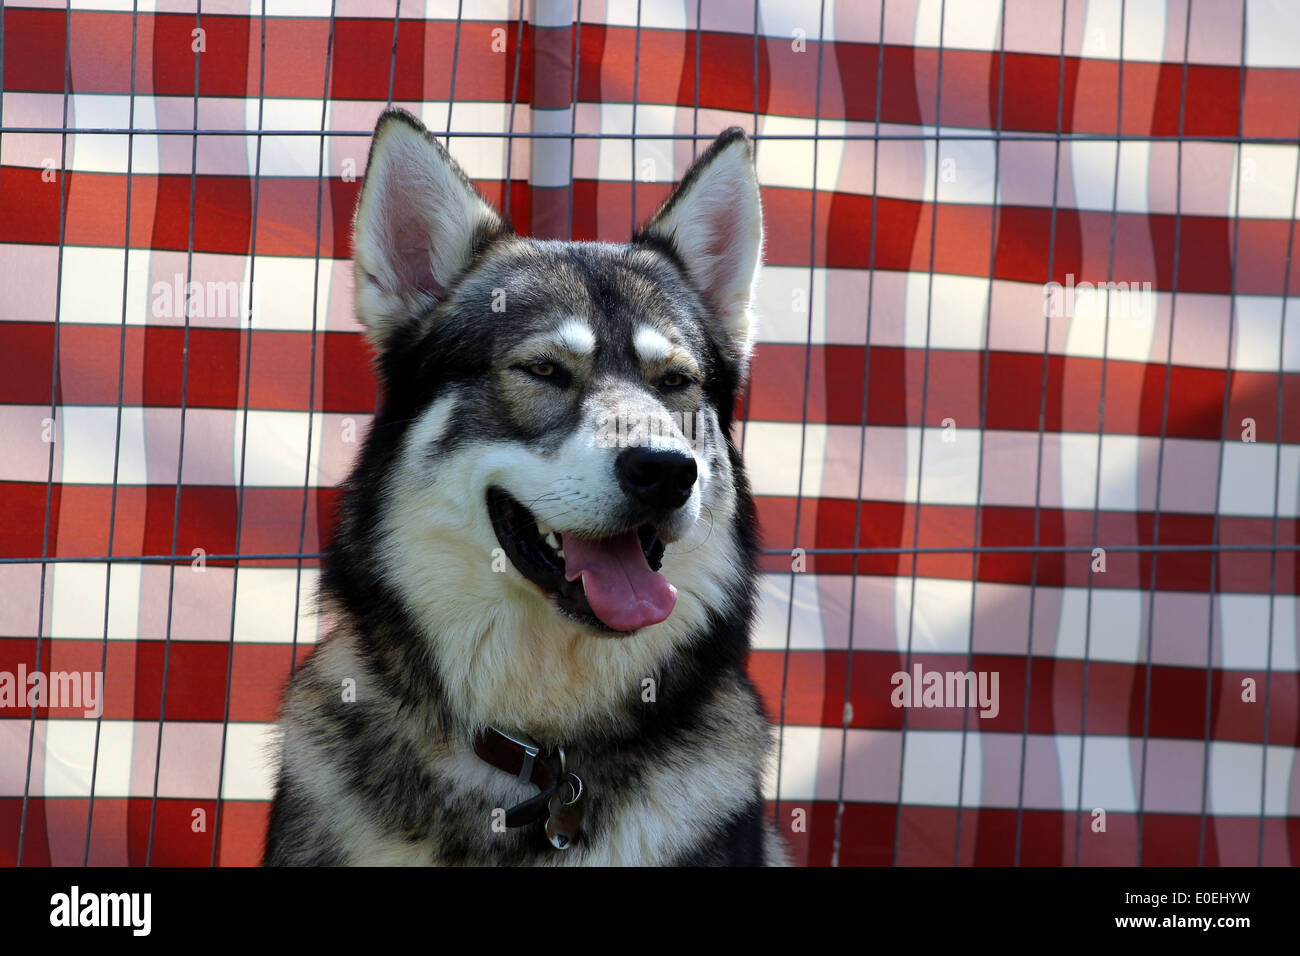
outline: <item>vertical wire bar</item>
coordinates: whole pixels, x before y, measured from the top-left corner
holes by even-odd
[[[1014,863],[1019,865],[1023,819],[1023,795],[1029,731],[1030,700],[1032,687],[1033,644],[1041,523],[1042,466],[1050,359],[1051,317],[1045,314],[1035,473],[1035,495],[1031,560],[1030,591],[1027,619],[1024,696],[1016,841]],[[1061,148],[1060,135],[1063,129],[1063,106],[1064,100],[1066,29],[1068,1],[1062,0],[1060,28],[1060,47],[1058,73],[1057,137],[1054,147],[1052,204],[1050,213],[1047,282],[1054,281],[1056,242],[1056,229],[1059,207]]]
[[[454,36],[447,108],[445,146],[449,149],[458,62],[463,6],[464,0],[458,0],[456,23]],[[395,14],[394,41],[390,63],[389,104],[391,106],[394,89],[394,80],[397,49],[397,39],[399,31],[397,22],[400,15],[400,0],[398,0]],[[374,416],[378,416],[381,407],[383,390],[381,377],[377,373],[375,387]]]
[[[59,240],[57,262],[51,385],[51,429],[57,428],[60,354],[60,320],[62,277],[66,223],[67,149],[69,99],[71,84],[71,55],[70,51],[71,17],[71,0],[67,1],[65,8],[65,58],[60,167]],[[55,448],[54,431],[50,443],[42,547],[35,664],[40,668],[43,630],[52,504]],[[22,866],[30,791],[36,721],[37,705],[33,703],[29,731],[25,779],[19,831],[19,841],[16,865]],[[49,716],[47,708],[46,739],[48,743]],[[46,799],[42,790],[42,803]]]
[[[449,149],[452,124],[452,112],[454,107],[459,51],[464,0],[458,0],[456,23],[453,45],[452,61],[448,97],[445,146]]]
[[[700,96],[700,82],[702,23],[702,0],[697,0],[695,13],[696,23],[694,73],[694,95],[692,121],[692,159],[698,157],[698,147]]]
[[[1227,438],[1228,413],[1233,373],[1233,336],[1235,329],[1237,290],[1237,266],[1239,249],[1240,191],[1242,172],[1242,145],[1239,141],[1236,147],[1236,171],[1233,206],[1233,229],[1229,300],[1229,320],[1225,361],[1225,379],[1215,488],[1209,589],[1205,686],[1204,748],[1202,776],[1201,811],[1197,864],[1203,867],[1206,837],[1211,736],[1215,599],[1220,557],[1218,553],[1224,454]],[[1238,117],[1238,138],[1242,136],[1244,128],[1243,118],[1245,102],[1247,6],[1243,3],[1242,7]],[[1190,24],[1191,9],[1190,2],[1187,15]]]
[[[150,866],[155,833],[162,746],[163,742],[172,633],[175,581],[179,569],[173,563],[169,568],[169,577],[164,656],[157,741],[155,752],[155,768],[145,866]],[[185,311],[182,365],[182,382],[176,484],[175,490],[171,551],[175,555],[178,542],[186,429],[187,397],[189,362],[188,350],[191,327],[191,310],[187,302]],[[192,280],[197,184],[197,157],[201,54],[195,51],[193,125],[191,160],[191,195],[187,243],[186,290]],[[196,7],[196,29],[201,29],[201,12],[202,0],[198,0]]]
[[[524,20],[525,0],[519,0],[519,13],[516,40],[516,50],[508,126],[509,134],[506,141],[506,158],[504,182],[505,195],[504,200],[504,214],[506,221],[510,220],[511,197],[513,180],[512,173],[512,161],[515,115],[518,97],[520,65],[524,35]]]
[[[226,702],[223,720],[222,741],[213,836],[213,851],[210,865],[214,865],[218,854],[222,802],[221,792],[224,781],[224,760],[229,720],[229,711],[231,662],[236,645],[235,634],[244,511],[247,442],[255,316],[253,306],[261,179],[260,171],[263,137],[260,133],[264,119],[266,40],[266,1],[261,2],[258,104],[258,128],[253,175],[253,197],[251,218],[247,348],[245,354],[238,484],[235,529],[234,559],[232,563],[232,597],[231,601]]]
[[[1159,544],[1160,506],[1162,486],[1164,450],[1168,418],[1180,259],[1181,225],[1182,150],[1185,124],[1190,28],[1193,0],[1188,0],[1186,9],[1177,146],[1176,169],[1175,219],[1170,304],[1170,313],[1161,420],[1160,438],[1158,447],[1152,544]],[[1159,552],[1151,552],[1150,605],[1147,622],[1141,773],[1137,819],[1137,854],[1136,865],[1141,866],[1142,861],[1147,759],[1149,732],[1153,631],[1156,608],[1156,587]]]
[[[1082,804],[1090,675],[1091,634],[1094,585],[1090,559],[1086,590],[1084,630],[1085,640],[1083,656],[1079,755],[1076,784],[1074,867],[1080,866],[1083,813]],[[1124,33],[1127,0],[1121,0],[1120,13],[1119,48],[1117,66],[1117,95],[1116,146],[1113,174],[1107,274],[1107,291],[1114,277],[1118,200],[1123,124]],[[1094,503],[1090,555],[1098,547],[1099,529],[1102,444],[1104,440],[1110,320],[1110,296],[1108,291],[1105,299],[1099,398],[1097,463],[1094,479]],[[1017,836],[1018,846],[1020,829],[1018,820]],[[1028,712],[1028,699],[1026,699],[1026,721]]]
[[[842,838],[842,823],[845,806],[844,795],[847,755],[847,738],[851,723],[855,620],[859,559],[858,548],[861,534],[862,494],[867,436],[871,335],[873,314],[874,274],[877,228],[879,141],[878,134],[873,143],[871,198],[871,216],[868,263],[868,286],[866,308],[866,327],[864,335],[864,365],[859,461],[855,491],[855,513],[850,576],[850,593],[844,698],[845,704],[841,719],[842,727],[835,822],[831,866],[839,867]],[[880,132],[882,93],[886,0],[880,0],[880,11],[874,117],[876,134]]]
[[[808,409],[810,389],[811,355],[814,318],[814,298],[816,269],[817,207],[817,177],[821,96],[825,42],[824,27],[826,0],[821,0],[819,18],[817,72],[813,143],[809,255],[809,282],[807,335],[806,339],[803,394],[800,433],[800,451],[792,541],[795,548],[798,544],[802,511],[804,467],[807,445]],[[782,765],[793,614],[797,575],[792,562],[787,610],[787,624],[783,664],[773,820],[779,829]]]
[[[116,522],[116,510],[119,486],[120,453],[124,389],[129,275],[131,241],[131,215],[134,132],[127,132],[127,140],[123,280],[118,381],[114,439],[114,461],[106,555],[111,559],[114,549]],[[90,798],[82,866],[88,866],[93,823],[99,752],[104,710],[101,700],[100,712],[96,719],[90,782]],[[103,637],[100,671],[106,683],[111,601],[111,584],[114,562],[107,560],[105,570]],[[131,70],[128,116],[128,128],[134,130],[138,25],[138,0],[133,0],[132,13]]]
[[[751,148],[756,169],[760,142],[759,135],[759,42],[760,38],[759,7],[761,0],[753,0],[753,18],[752,29],[753,33],[752,62],[753,102],[753,122],[751,142]],[[750,411],[750,402],[752,390],[752,374],[744,387],[742,414],[740,424],[740,452],[743,457]],[[752,358],[748,372],[752,373]],[[784,733],[783,725],[779,732]]]
[[[934,167],[927,295],[921,411],[918,435],[917,494],[913,528],[913,548],[918,544],[922,497],[926,416],[928,397],[930,342],[936,233],[937,223],[942,120],[943,38],[946,10],[946,0],[940,0],[939,36],[937,59]],[[908,715],[908,707],[903,707],[900,736],[898,795],[896,807],[893,864],[897,867],[900,856]],[[914,610],[917,575],[918,554],[913,553],[911,563],[909,609],[905,671],[910,673],[911,667],[915,615]],[[906,441],[904,454],[906,459]]]
[[[973,651],[976,615],[976,596],[978,589],[979,555],[974,549],[979,545],[983,507],[983,456],[987,419],[988,385],[991,349],[990,342],[998,228],[1001,138],[993,140],[994,172],[990,210],[989,286],[986,301],[980,402],[979,407],[979,454],[977,460],[977,479],[971,559],[971,597],[969,611],[967,673],[973,673]],[[968,696],[962,714],[962,739],[959,764],[955,837],[954,866],[959,866],[963,816],[965,771],[968,736],[968,719],[971,702]],[[1004,90],[1006,0],[1002,0],[1000,7],[998,97],[995,131],[999,137],[1002,131]]]
[[[304,544],[310,493],[312,448],[314,432],[316,367],[318,344],[318,327],[321,235],[324,193],[328,179],[325,175],[325,156],[328,131],[331,74],[337,0],[331,0],[330,26],[328,39],[321,116],[321,136],[319,145],[317,202],[314,259],[308,402],[306,461],[304,471],[303,499],[300,523],[296,577],[291,659],[291,677],[296,671]]]
[[[394,19],[393,39],[391,48],[390,69],[386,107],[391,107],[393,100],[395,77],[395,70],[399,37],[401,5],[401,0],[396,0]]]
[[[573,85],[571,99],[570,157],[568,183],[568,227],[567,236],[569,240],[573,241],[574,222],[576,137],[576,122],[579,103],[579,87],[581,55],[582,0],[577,0],[577,8],[575,26],[575,41],[573,65]]]
[[[631,119],[629,148],[631,169],[630,186],[630,204],[631,212],[630,235],[635,235],[637,229],[636,200],[637,183],[636,168],[637,141],[636,128],[637,109],[639,93],[639,60],[641,41],[641,26],[642,4],[641,0],[637,0],[637,10],[636,14]]]
[[[1283,280],[1279,336],[1276,440],[1277,444],[1274,473],[1274,499],[1270,561],[1270,577],[1262,749],[1260,806],[1257,843],[1257,866],[1263,866],[1270,714],[1273,643],[1275,619],[1277,557],[1278,553],[1280,490],[1280,467],[1283,448],[1283,393],[1286,320],[1297,212],[1297,202],[1300,198],[1300,154],[1294,183]]]

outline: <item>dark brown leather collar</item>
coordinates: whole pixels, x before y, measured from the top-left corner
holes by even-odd
[[[539,788],[539,794],[507,810],[505,821],[507,827],[513,828],[527,825],[547,815],[549,802],[564,775],[562,748],[546,750],[528,740],[515,738],[493,728],[488,728],[474,737],[473,748],[476,755],[489,764]]]

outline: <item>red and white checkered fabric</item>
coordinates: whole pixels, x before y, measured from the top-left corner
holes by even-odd
[[[619,240],[664,197],[709,135],[734,124],[756,133],[768,239],[753,378],[740,427],[768,553],[751,672],[782,732],[778,816],[800,862],[818,864],[839,863],[1212,864],[1300,864],[1300,687],[1296,599],[1300,586],[1300,277],[1290,275],[1300,130],[1300,7],[1283,0],[1006,0],[889,0],[882,22],[879,0],[739,0],[585,0],[542,0],[519,2],[401,1],[357,0],[257,2],[168,0],[4,3],[0,140],[0,673],[105,670],[103,720],[50,707],[0,706],[0,863],[16,862],[26,789],[24,864],[79,862],[96,864],[145,863],[156,787],[151,863],[224,864],[257,861],[274,772],[266,749],[282,685],[324,630],[310,601],[337,491],[375,407],[376,387],[351,306],[348,231],[369,142],[366,134],[389,99],[453,134],[580,133],[576,140],[451,136],[451,152],[522,232]],[[891,675],[908,668],[998,674],[998,713],[891,705]],[[1102,295],[1079,283],[1151,283],[1146,293]],[[1046,318],[1044,283],[1076,286]]]

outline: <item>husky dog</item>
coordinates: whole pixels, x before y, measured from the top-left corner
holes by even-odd
[[[760,784],[773,734],[744,668],[755,601],[756,515],[739,455],[730,439],[734,402],[748,369],[753,333],[751,306],[763,241],[759,194],[749,144],[740,129],[724,131],[630,244],[544,241],[519,237],[478,193],[435,138],[410,114],[391,108],[378,122],[354,224],[355,306],[376,354],[385,397],[342,496],[338,526],[324,569],[320,596],[333,628],[287,689],[280,728],[282,756],[265,849],[265,864],[439,864],[754,865],[786,862],[784,849],[763,809]]]

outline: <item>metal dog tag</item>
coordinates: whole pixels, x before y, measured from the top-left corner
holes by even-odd
[[[558,787],[548,802],[549,815],[545,827],[546,835],[554,848],[565,851],[578,841],[582,817],[582,807],[580,801],[583,789],[581,779],[571,772]]]

